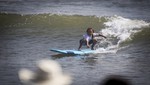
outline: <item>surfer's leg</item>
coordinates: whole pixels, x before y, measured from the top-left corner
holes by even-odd
[[[92,42],[91,50],[94,50],[94,46],[96,45],[97,41],[96,39],[93,39]]]
[[[81,39],[79,43],[80,44],[78,50],[80,50],[80,49],[84,43],[86,41],[83,39]]]

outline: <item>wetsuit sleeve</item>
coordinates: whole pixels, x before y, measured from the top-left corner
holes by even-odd
[[[89,39],[88,35],[83,35],[83,38],[88,41],[89,41]]]

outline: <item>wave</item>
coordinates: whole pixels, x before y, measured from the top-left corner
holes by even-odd
[[[149,37],[149,31],[150,33],[149,27],[150,29],[150,23],[142,20],[134,20],[130,19],[115,15],[116,16],[100,16],[102,17],[96,16],[92,16],[74,15],[68,15],[50,14],[29,14],[25,15],[17,14],[13,14],[1,13],[0,16],[0,27],[3,28],[37,28],[41,29],[44,28],[52,29],[56,28],[60,29],[64,28],[75,29],[80,29],[89,27],[96,28],[100,31],[99,32],[108,37],[107,38],[105,41],[105,39],[101,41],[97,42],[99,43],[96,47],[99,51],[97,52],[115,52],[119,49],[122,44],[127,42],[128,41],[133,41],[139,39],[137,36],[145,34],[145,36]],[[148,29],[145,29],[146,28]]]

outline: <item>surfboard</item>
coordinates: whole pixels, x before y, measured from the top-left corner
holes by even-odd
[[[81,55],[90,54],[95,53],[95,50],[87,49],[83,49],[79,51],[80,50],[66,50],[54,49],[50,49],[50,51],[59,53],[64,54],[68,54]]]

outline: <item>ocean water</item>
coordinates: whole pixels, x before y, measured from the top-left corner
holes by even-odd
[[[120,75],[127,79],[134,85],[149,85],[150,83],[149,78],[150,80],[150,47],[150,16],[150,8],[149,10],[150,5],[149,0],[125,0],[127,1],[119,0],[70,0],[18,0],[0,0],[0,68],[0,84],[5,85],[22,85],[18,77],[18,71],[22,68],[27,68],[33,70],[35,69],[35,62],[42,59],[51,59],[55,60],[61,64],[64,72],[70,73],[73,78],[73,82],[72,85],[97,85],[102,82],[106,78],[111,75]],[[50,48],[69,49],[78,49],[79,41],[82,37],[88,27],[92,27],[97,32],[101,33],[107,37],[107,39],[99,38],[96,47],[97,49],[95,54],[86,55],[82,56],[76,55],[63,55],[49,51]]]

